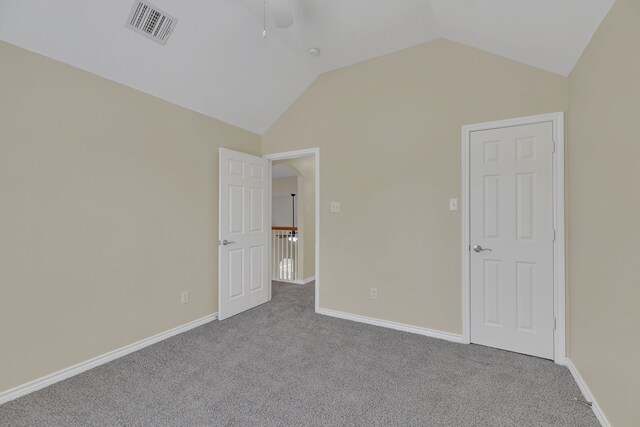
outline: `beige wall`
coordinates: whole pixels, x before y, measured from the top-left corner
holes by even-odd
[[[4,390],[217,311],[217,237],[218,147],[223,146],[256,154],[260,153],[260,137],[68,66],[0,42],[0,376],[0,391]],[[181,306],[178,294],[188,288],[192,302]]]
[[[448,198],[460,197],[461,126],[465,124],[566,110],[566,79],[562,77],[445,40],[438,40],[322,75],[263,136],[263,151],[269,153],[320,146],[321,206],[321,288],[320,303],[322,307],[461,334],[461,291],[460,264],[461,219],[459,213],[448,211]],[[330,215],[328,207],[331,201],[342,202],[342,213]],[[369,287],[378,287],[379,300],[369,300]]]
[[[640,276],[638,270],[640,255],[640,146],[638,127],[640,119],[640,1],[618,0],[569,78],[569,84],[568,211],[569,238],[568,243],[569,307],[569,356],[575,364],[613,426],[638,426],[640,422],[638,406],[640,399]]]
[[[298,189],[298,177],[290,177],[288,178],[278,178],[272,180],[272,195],[289,195],[292,193],[297,193]]]
[[[272,179],[272,202],[271,206],[272,212],[271,226],[292,226],[292,199],[291,194],[296,194],[295,203],[296,221],[296,226],[301,227],[301,218],[299,214],[299,201],[300,193],[299,189],[301,183],[297,176],[292,177]]]

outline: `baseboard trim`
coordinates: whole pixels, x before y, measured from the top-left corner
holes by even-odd
[[[210,322],[218,318],[218,313],[215,313],[168,330],[96,357],[50,374],[37,379],[0,393],[0,405],[8,402],[56,383],[129,354],[179,334]]]
[[[316,276],[311,276],[303,280],[293,280],[289,281],[285,280],[279,280],[273,279],[273,280],[285,283],[293,284],[304,285],[316,280]]]
[[[397,330],[445,340],[457,343],[464,343],[462,335],[454,334],[406,324],[390,321],[364,316],[322,308],[315,311],[320,314],[353,321],[378,326]]]
[[[604,427],[610,427],[611,425],[600,407],[594,397],[586,383],[580,374],[577,368],[571,360],[568,357],[566,360],[566,365],[569,370],[574,378],[586,401],[592,402],[592,409],[596,417],[600,423]]]

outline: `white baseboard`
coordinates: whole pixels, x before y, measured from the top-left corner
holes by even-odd
[[[307,284],[315,280],[316,278],[316,276],[311,276],[303,280],[293,280],[289,281],[285,280],[279,280],[273,279],[273,280],[285,283],[296,284],[302,285]]]
[[[51,385],[126,355],[171,337],[187,331],[217,319],[219,314],[215,313],[193,321],[160,333],[88,360],[45,376],[0,393],[0,405]]]
[[[385,320],[347,313],[323,308],[319,308],[316,312],[324,315],[358,322],[393,329],[417,334],[458,343],[464,343],[461,335],[424,328]]]
[[[596,417],[600,423],[604,427],[610,427],[611,425],[604,414],[594,397],[586,383],[580,374],[577,368],[568,357],[566,360],[566,365],[570,371],[576,382],[586,401],[592,402],[592,409]]]

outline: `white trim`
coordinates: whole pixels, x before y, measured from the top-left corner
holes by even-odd
[[[320,268],[320,147],[312,148],[293,151],[269,154],[262,156],[272,161],[277,160],[283,160],[314,156],[315,160],[315,208],[316,212],[315,221],[315,275],[314,280],[316,281],[315,286],[315,311],[318,312],[320,308],[320,280],[319,276]],[[271,253],[270,255],[270,266],[271,264]]]
[[[611,425],[600,407],[594,397],[586,383],[580,374],[577,368],[571,360],[568,357],[565,362],[567,367],[571,373],[575,380],[578,386],[586,401],[593,403],[591,407],[596,417],[600,423],[604,427],[610,427]]]
[[[268,168],[267,175],[268,183],[267,187],[268,189],[267,202],[268,206],[267,211],[267,226],[271,229],[272,221],[272,214],[273,208],[272,204],[273,192],[272,186],[273,182],[272,171],[272,161],[268,158]],[[267,253],[268,259],[267,286],[268,288],[268,301],[271,301],[273,293],[272,290],[273,265],[272,258],[273,254],[272,253],[273,248],[272,239],[272,230],[269,233],[268,255]],[[217,286],[220,286],[219,282]]]
[[[0,405],[41,389],[76,375],[124,356],[161,341],[205,324],[217,319],[218,314],[215,313],[168,330],[112,351],[42,377],[37,379],[0,393]]]
[[[565,261],[565,154],[565,138],[564,113],[555,113],[556,118],[553,122],[555,155],[553,168],[554,192],[554,227],[555,231],[554,252],[554,286],[555,295],[554,302],[554,312],[557,323],[554,338],[554,362],[562,364],[566,362],[566,306]]]
[[[557,320],[557,326],[554,332],[554,361],[562,365],[566,359],[565,338],[565,235],[564,192],[565,179],[564,162],[564,147],[565,143],[564,118],[564,112],[553,113],[462,126],[462,195],[461,202],[462,224],[462,310],[463,332],[462,336],[465,343],[470,343],[470,223],[469,205],[470,203],[469,148],[471,132],[516,126],[548,122],[552,122],[555,148],[553,170],[554,192],[554,225],[556,232],[556,238],[554,242],[554,315]]]
[[[306,278],[303,280],[294,280],[290,281],[286,280],[276,280],[276,281],[285,283],[301,285],[305,285],[315,280],[315,276],[311,276],[307,278]]]
[[[328,309],[320,308],[317,313],[333,317],[372,325],[417,334],[434,338],[441,339],[457,343],[463,343],[463,338],[461,335],[429,329],[401,323],[384,320],[375,318],[347,313]]]

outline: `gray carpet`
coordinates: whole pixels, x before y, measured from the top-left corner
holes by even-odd
[[[589,408],[574,401],[579,391],[568,370],[549,361],[475,345],[461,345],[411,334],[318,315],[313,312],[313,285],[291,285],[274,283],[273,301],[223,322],[213,322],[162,342],[27,396],[0,406],[0,426],[69,426],[82,425],[171,426],[188,425],[245,426],[344,426],[598,426],[597,421]]]

